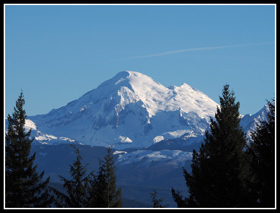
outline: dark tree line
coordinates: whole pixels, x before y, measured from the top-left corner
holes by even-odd
[[[62,176],[59,176],[62,182],[64,182],[63,187],[68,192],[65,194],[59,191],[54,188],[50,188],[55,194],[56,199],[55,204],[58,207],[77,207],[75,208],[83,207],[100,208],[104,207],[111,208],[118,207],[122,207],[122,200],[121,189],[117,189],[116,184],[115,166],[111,148],[109,147],[107,150],[107,154],[104,159],[104,161],[100,161],[100,165],[99,170],[96,176],[93,171],[87,174],[87,165],[83,166],[82,163],[82,158],[80,154],[78,149],[73,145],[72,146],[74,149],[77,156],[76,159],[70,167],[70,173],[72,178],[69,180]]]
[[[43,180],[44,171],[40,175],[36,171],[37,166],[32,165],[36,156],[36,152],[30,157],[31,144],[34,139],[30,139],[31,129],[27,133],[24,127],[25,123],[26,113],[23,107],[25,103],[23,92],[21,92],[14,108],[14,112],[12,116],[8,115],[8,123],[9,121],[8,130],[5,136],[5,207],[50,207],[53,201],[53,196],[50,195],[48,185],[50,176],[45,180]]]
[[[183,167],[183,173],[189,193],[189,197],[183,197],[179,191],[171,190],[172,195],[178,207],[275,207],[275,101],[268,102],[268,120],[258,124],[255,132],[251,133],[251,141],[247,143],[246,136],[240,125],[239,103],[235,101],[235,93],[229,90],[229,85],[225,85],[220,100],[220,104],[214,118],[211,119],[210,128],[205,134],[205,139],[198,152],[194,150],[190,173]],[[65,194],[49,186],[50,177],[43,179],[44,172],[38,174],[34,162],[36,153],[30,156],[31,145],[33,140],[30,136],[32,130],[26,131],[24,127],[27,112],[22,108],[25,103],[23,93],[21,92],[15,106],[13,116],[8,115],[8,128],[5,135],[5,207],[12,207],[122,207],[122,191],[116,187],[116,168],[110,146],[104,160],[100,160],[100,165],[97,174],[93,172],[87,173],[87,165],[83,165],[79,149],[73,146],[77,158],[70,167],[71,179],[59,176],[66,191]],[[157,198],[157,194],[155,190],[151,195],[153,206],[158,208],[163,207],[162,200]]]
[[[26,113],[23,107],[25,103],[23,92],[21,92],[12,116],[8,115],[8,128],[5,135],[5,207],[17,208],[28,207],[117,207],[122,207],[122,200],[121,189],[117,189],[116,184],[116,168],[114,164],[114,160],[111,148],[108,148],[108,152],[103,161],[100,160],[100,167],[96,176],[93,171],[87,174],[87,165],[82,166],[82,158],[78,149],[73,145],[76,155],[76,159],[70,167],[70,174],[72,178],[69,180],[61,176],[59,176],[67,193],[65,194],[49,186],[50,177],[43,179],[44,173],[39,174],[36,172],[37,166],[33,166],[36,155],[36,152],[30,157],[31,145],[34,139],[30,138],[31,130],[26,131],[25,126]]]
[[[215,115],[215,119],[211,119],[210,131],[206,131],[204,144],[202,143],[198,152],[193,149],[193,157],[191,167],[193,172],[189,173],[183,167],[183,172],[188,189],[189,197],[184,197],[177,191],[171,189],[172,196],[178,207],[275,207],[275,101],[268,102],[269,109],[268,116],[268,122],[264,121],[259,124],[256,131],[251,134],[252,141],[247,144],[244,132],[240,125],[239,102],[235,102],[235,93],[229,90],[229,85],[225,85],[220,100],[220,107],[217,107],[217,111]]]
[[[275,141],[275,101],[273,100],[272,102],[268,102],[269,111],[268,116],[268,121],[264,121],[260,123],[257,127],[256,131],[251,134],[252,140],[249,146],[248,153],[251,157],[251,165],[250,170],[252,177],[252,189],[256,197],[258,206],[265,207],[273,207],[275,204]]]

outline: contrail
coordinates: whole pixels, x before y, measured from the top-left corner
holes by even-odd
[[[131,59],[146,58],[161,56],[167,55],[171,55],[184,52],[200,51],[205,50],[209,50],[220,49],[236,47],[254,46],[263,45],[272,44],[275,42],[266,42],[264,43],[247,44],[229,45],[223,46],[207,47],[193,48],[178,50],[163,52],[155,54],[146,55],[142,56],[138,56],[126,58],[120,59],[118,60],[127,60]]]

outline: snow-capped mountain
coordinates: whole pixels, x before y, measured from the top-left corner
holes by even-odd
[[[251,132],[252,132],[256,131],[256,127],[262,122],[260,121],[268,121],[267,115],[269,111],[269,106],[266,104],[263,108],[256,113],[254,114],[246,114],[246,115],[242,117],[240,124],[242,127],[248,138],[248,139],[252,138],[250,136]]]
[[[69,176],[68,167],[69,163],[73,161],[74,157],[73,150],[68,144],[76,143],[80,150],[84,163],[89,165],[89,171],[98,170],[98,159],[106,155],[106,148],[101,146],[113,145],[115,160],[117,167],[117,180],[123,191],[123,196],[130,199],[150,203],[148,194],[155,188],[166,193],[167,200],[172,205],[176,206],[170,193],[170,187],[181,189],[185,187],[185,181],[182,172],[182,166],[191,172],[192,153],[193,149],[198,150],[200,145],[204,138],[205,129],[209,128],[210,118],[215,116],[218,105],[206,95],[186,84],[179,86],[166,87],[156,82],[149,77],[137,72],[125,71],[119,73],[96,88],[77,99],[58,109],[51,110],[48,114],[27,117],[25,125],[26,130],[32,130],[32,136],[35,140],[32,152],[36,152],[36,163],[40,172],[45,171],[46,176],[51,176],[51,182],[59,182],[58,175]],[[255,114],[242,116],[241,125],[249,137],[251,132],[255,130],[257,123],[266,119],[268,107],[266,106]],[[89,146],[78,144],[85,144]]]
[[[32,152],[36,152],[36,162],[40,171],[45,171],[45,176],[51,176],[51,181],[56,182],[60,180],[57,175],[68,176],[68,164],[74,160],[73,149],[66,144],[75,143],[80,148],[85,164],[89,163],[89,171],[98,170],[98,160],[105,156],[108,144],[113,147],[117,170],[118,184],[122,186],[124,197],[143,202],[150,202],[150,196],[145,200],[143,195],[148,195],[154,188],[165,191],[169,198],[169,203],[174,202],[170,192],[170,187],[179,188],[185,187],[185,182],[182,172],[182,166],[191,172],[192,149],[198,150],[200,145],[204,138],[205,129],[209,128],[210,118],[215,116],[218,105],[206,95],[186,84],[179,86],[166,87],[147,76],[138,72],[126,71],[119,73],[96,88],[88,92],[79,98],[58,109],[55,109],[44,115],[30,116],[26,119],[25,127],[27,131],[32,130],[31,137],[34,137]],[[250,139],[250,132],[255,130],[258,123],[267,119],[268,105],[256,113],[243,116],[240,123]]]
[[[112,145],[116,148],[124,148],[147,147],[165,140],[183,137],[186,139],[201,136],[209,125],[210,117],[214,116],[218,105],[206,95],[186,84],[179,86],[166,87],[156,82],[151,78],[138,72],[124,71],[103,83],[95,89],[85,94],[79,98],[58,109],[54,109],[47,114],[27,117],[36,127],[37,134],[41,133],[59,139],[66,139],[77,141],[84,144],[102,146]],[[49,143],[47,141],[41,140],[41,142]]]

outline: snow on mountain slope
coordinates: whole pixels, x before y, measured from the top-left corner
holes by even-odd
[[[33,121],[29,119],[26,119],[25,122],[25,127],[26,131],[32,130],[30,136],[35,139],[35,141],[34,139],[35,144],[43,144],[54,145],[64,143],[79,143],[74,140],[66,137],[57,137],[53,135],[42,133],[41,131],[37,130],[37,127]]]
[[[268,105],[265,105],[263,108],[256,113],[252,115],[250,114],[246,114],[246,115],[242,117],[240,124],[243,127],[244,131],[249,139],[251,138],[250,136],[251,132],[252,132],[256,131],[256,127],[262,122],[260,121],[267,121],[267,115],[269,111],[269,109]]]
[[[124,166],[127,164],[133,164],[140,163],[142,167],[145,166],[145,167],[149,167],[156,164],[158,166],[162,164],[163,164],[175,167],[181,167],[185,164],[186,160],[192,160],[192,152],[186,152],[178,150],[163,150],[159,151],[145,150],[136,150],[138,151],[128,152],[122,153],[117,151],[113,154],[118,154],[118,157],[117,162],[119,166]]]
[[[210,117],[214,116],[218,104],[211,100],[208,96],[186,84],[179,86],[173,86],[168,88],[156,82],[151,78],[138,72],[127,71],[123,71],[100,85],[95,89],[87,93],[78,99],[71,102],[65,106],[51,111],[47,114],[28,117],[36,124],[38,130],[42,132],[60,137],[67,137],[85,144],[102,146],[113,145],[117,148],[145,147],[161,141],[161,139],[181,137],[182,135],[197,136],[202,135],[209,124]]]

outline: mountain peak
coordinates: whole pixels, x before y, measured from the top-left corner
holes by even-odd
[[[154,84],[154,83],[158,84],[150,77],[146,75],[139,72],[133,71],[123,71],[118,73],[111,79],[118,82],[115,83],[115,85],[116,85],[125,80],[127,80],[131,85],[134,84],[138,84],[142,82],[148,82]]]
[[[217,104],[203,93],[186,84],[180,86],[166,87],[155,81],[150,77],[139,72],[131,71],[123,71],[118,73],[113,77],[99,85],[96,89],[91,90],[78,99],[71,102],[66,105],[47,114],[30,118],[41,132],[59,137],[65,137],[74,139],[85,144],[98,145],[105,146],[109,144],[132,147],[141,147],[153,144],[159,138],[169,138],[180,136],[185,133],[198,135],[202,134],[216,110]]]
[[[125,86],[131,89],[133,84],[134,84],[136,88],[140,81],[141,82],[153,82],[155,83],[151,78],[139,72],[131,71],[122,71],[118,73],[115,76],[99,85],[97,88],[112,87],[116,90],[117,89],[116,86],[119,87]]]
[[[104,82],[94,90],[86,94],[80,99],[83,99],[82,104],[79,104],[79,108],[89,104],[85,102],[89,100],[93,103],[97,103],[102,100],[107,100],[111,103],[106,105],[117,108],[116,112],[118,113],[124,109],[127,105],[136,103],[137,102],[146,110],[150,118],[154,116],[159,112],[174,111],[181,109],[185,112],[194,112],[203,118],[209,118],[209,113],[212,116],[218,104],[216,103],[206,95],[185,83],[180,86],[165,87],[148,76],[139,72],[131,71],[123,71],[118,73],[110,79]],[[114,102],[109,101],[114,99]]]

